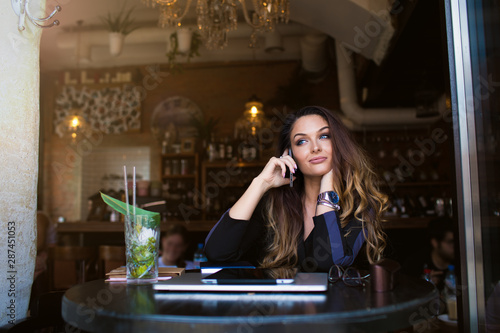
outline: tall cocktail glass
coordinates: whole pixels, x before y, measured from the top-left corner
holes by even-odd
[[[133,215],[125,216],[125,234],[126,254],[127,282],[136,284],[149,283],[155,283],[158,279],[158,259],[160,235],[160,228],[158,223],[156,223],[153,217],[149,215]]]

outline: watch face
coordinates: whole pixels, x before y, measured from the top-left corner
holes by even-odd
[[[328,192],[324,192],[320,194],[320,197],[329,201],[333,203],[333,204],[337,204],[339,202],[339,198],[335,191],[329,191]]]
[[[331,196],[331,201],[335,204],[337,204],[339,202],[339,198],[337,194],[335,193],[337,192],[332,192],[334,191],[330,192]]]
[[[159,103],[155,108],[151,117],[151,131],[160,141],[165,137],[165,133],[168,133],[168,136],[171,142],[178,141],[183,138],[194,137],[198,134],[196,129],[193,125],[193,118],[201,119],[203,115],[199,107],[190,99],[180,96],[174,96],[166,99]]]

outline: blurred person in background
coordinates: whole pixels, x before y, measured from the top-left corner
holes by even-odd
[[[455,265],[454,236],[454,226],[453,221],[449,218],[438,218],[429,222],[427,229],[427,235],[426,248],[422,249],[406,260],[403,265],[403,273],[417,277],[422,277],[425,269],[430,270],[430,278],[440,292],[444,290],[444,279],[450,265]]]
[[[193,262],[185,260],[185,253],[188,247],[189,243],[188,231],[183,225],[172,225],[167,231],[162,234],[161,239],[161,256],[158,260],[159,267],[177,267],[189,269],[195,269]]]

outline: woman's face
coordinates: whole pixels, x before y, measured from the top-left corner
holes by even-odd
[[[167,237],[162,237],[162,256],[165,256],[169,262],[174,262],[178,260],[183,254],[186,249],[186,245],[181,235],[177,234],[174,234]]]
[[[293,126],[290,137],[293,157],[296,162],[298,167],[305,176],[322,176],[327,173],[332,169],[332,144],[330,136],[330,130],[327,121],[318,115],[308,115],[299,118]]]

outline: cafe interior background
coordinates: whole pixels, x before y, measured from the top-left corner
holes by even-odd
[[[60,226],[74,222],[111,224],[116,217],[93,200],[100,190],[118,197],[123,189],[123,164],[130,170],[135,165],[140,185],[140,204],[165,199],[164,221],[185,224],[193,238],[191,252],[272,154],[272,136],[285,113],[305,105],[323,105],[340,116],[372,158],[382,181],[381,186],[390,197],[391,207],[386,217],[390,245],[388,255],[399,260],[423,248],[426,223],[438,216],[452,216],[457,228],[457,252],[460,256],[463,296],[459,304],[463,315],[459,326],[466,331],[483,322],[486,299],[499,275],[493,264],[494,255],[499,253],[498,230],[500,199],[497,174],[492,171],[498,162],[498,128],[498,111],[493,108],[497,99],[495,69],[492,61],[485,70],[480,54],[475,59],[483,79],[473,84],[486,86],[488,95],[474,109],[482,118],[474,118],[475,112],[467,114],[478,121],[474,147],[466,149],[464,129],[457,116],[461,95],[456,92],[460,77],[449,41],[455,31],[450,18],[456,9],[446,1],[417,0],[409,1],[290,1],[289,23],[278,23],[273,31],[252,36],[253,30],[245,20],[241,7],[237,7],[238,15],[237,30],[228,32],[226,42],[196,34],[195,1],[182,22],[182,30],[159,26],[159,7],[153,8],[140,1],[72,1],[61,2],[63,9],[56,17],[61,25],[43,30],[40,50],[40,163],[38,199],[43,210]],[[122,39],[123,45],[116,47],[103,18],[132,8],[133,31]],[[59,242],[74,245],[121,244],[120,234],[92,233],[91,237],[59,232]],[[498,24],[498,15],[475,21],[470,13],[471,32],[489,36],[488,24]],[[476,162],[476,176],[464,177],[464,164]],[[494,58],[498,41],[487,48]],[[481,240],[471,241],[466,234],[472,232]],[[171,45],[177,41],[177,53]]]

